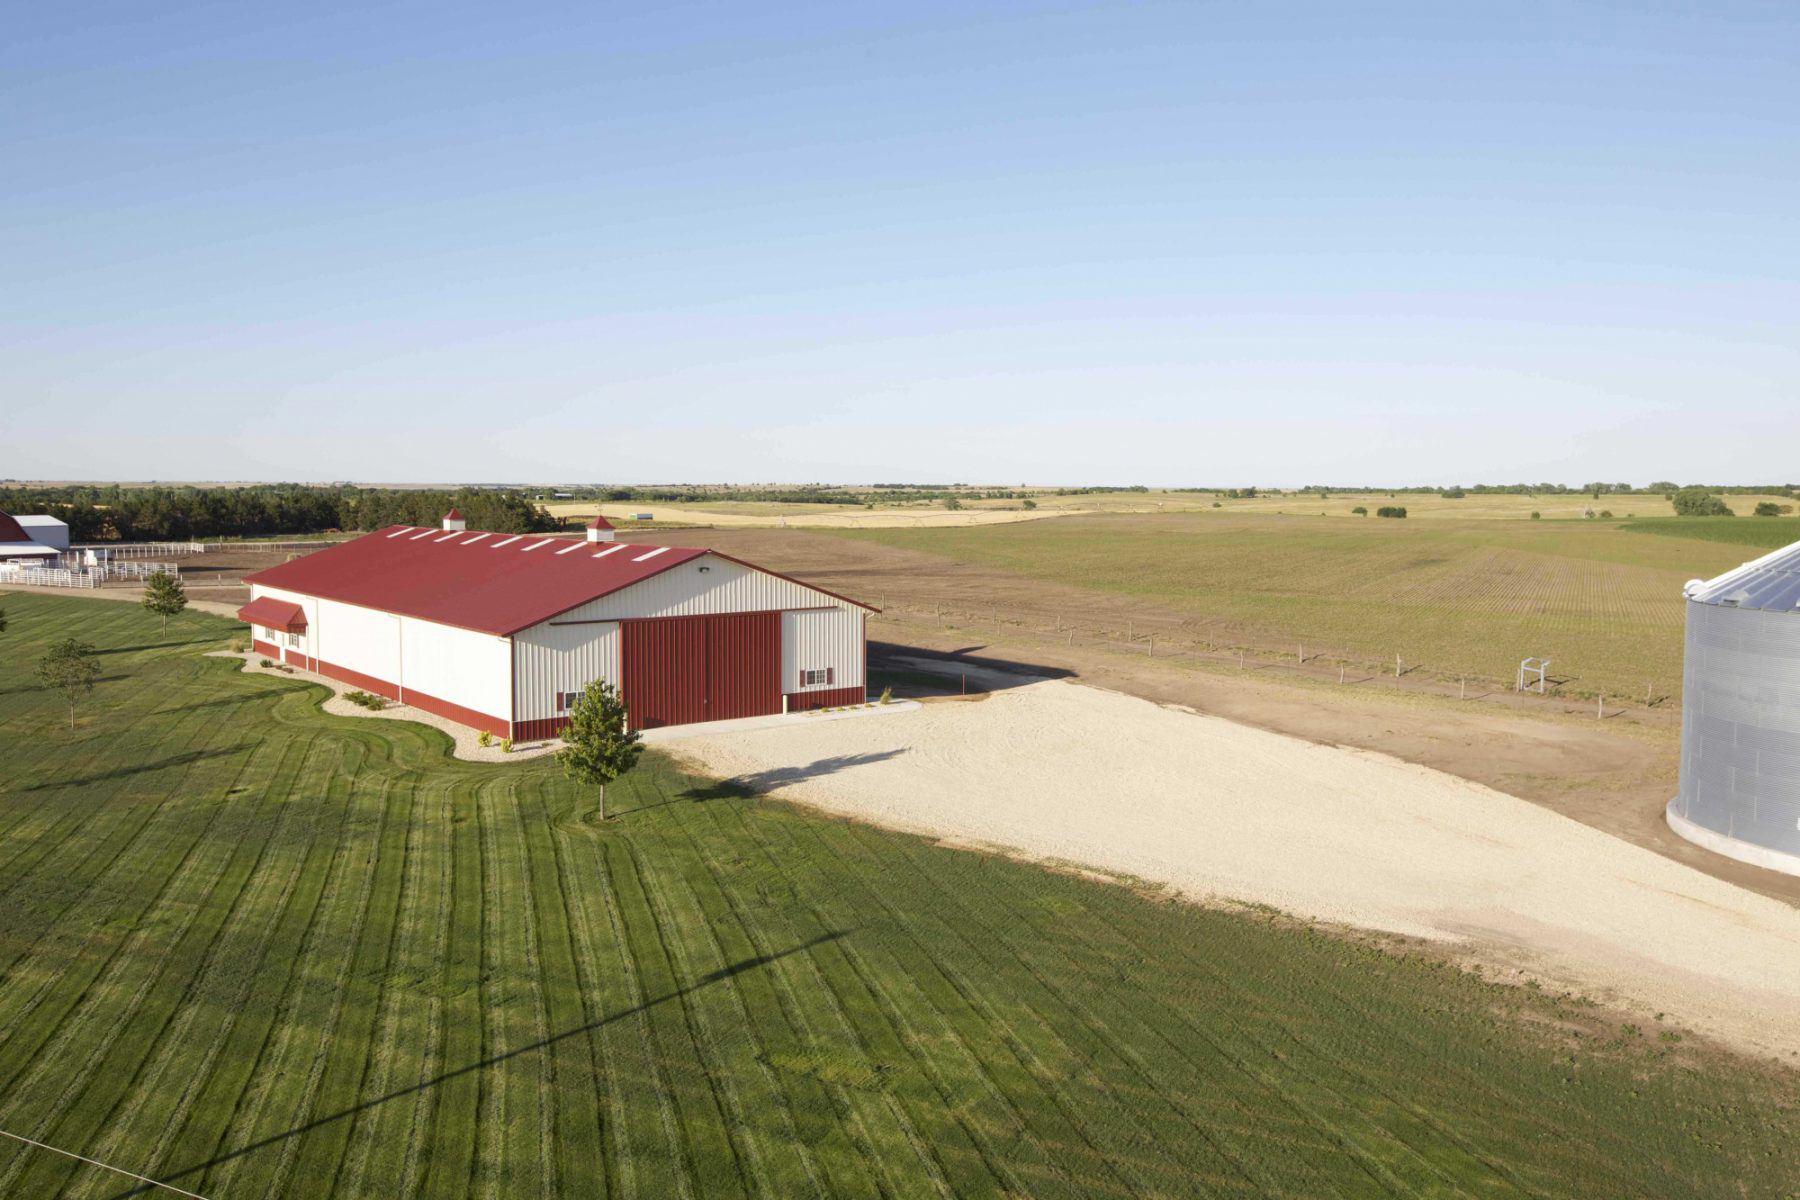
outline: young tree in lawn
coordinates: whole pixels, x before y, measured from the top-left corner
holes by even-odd
[[[69,725],[74,729],[76,704],[92,691],[100,668],[95,658],[95,649],[91,644],[72,638],[53,643],[39,662],[37,672],[42,683],[61,692],[69,706]]]
[[[590,683],[569,709],[569,724],[562,735],[566,746],[556,754],[567,776],[598,787],[600,818],[606,819],[604,792],[607,784],[631,769],[641,752],[640,735],[628,729],[626,706],[618,690],[608,683],[597,680]]]
[[[179,579],[159,570],[146,580],[142,602],[144,608],[162,618],[162,631],[165,635],[168,619],[184,610],[188,602],[183,585]]]

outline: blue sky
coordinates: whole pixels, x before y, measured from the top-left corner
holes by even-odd
[[[1800,475],[1800,5],[1781,3],[764,4],[88,4],[19,8],[0,48],[0,475],[20,478],[474,480],[939,480],[1257,484],[1535,480],[1797,480]]]

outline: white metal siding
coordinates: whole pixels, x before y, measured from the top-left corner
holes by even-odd
[[[511,719],[511,646],[509,639],[401,616],[401,662],[404,688],[505,720]]]
[[[859,609],[834,608],[784,612],[782,616],[782,690],[787,693],[828,690],[864,685],[864,613]],[[800,683],[800,671],[831,669],[831,682],[802,687]]]
[[[268,596],[301,606],[309,626],[301,638],[301,652],[332,665],[397,684],[404,691],[412,690],[504,720],[510,719],[512,651],[508,639],[260,585],[252,585],[253,598]],[[276,637],[277,646],[286,646],[285,637]]]
[[[556,617],[552,621],[698,615],[704,614],[783,610],[844,605],[842,601],[811,588],[711,555],[705,555]],[[632,554],[632,547],[618,553]]]
[[[515,653],[517,721],[547,719],[565,715],[556,710],[555,698],[557,691],[579,691],[598,678],[619,686],[621,682],[619,625],[615,622],[571,624],[546,623],[534,626],[515,635]]]

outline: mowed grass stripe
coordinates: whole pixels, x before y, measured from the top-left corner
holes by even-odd
[[[321,715],[315,686],[251,676],[198,652],[235,627],[196,617],[165,645],[139,611],[36,595],[4,601],[25,637],[0,637],[0,680],[23,676],[45,640],[101,620],[109,678],[72,735],[48,694],[0,687],[0,740],[30,749],[0,767],[0,1014],[0,1109],[109,1160],[210,1195],[976,1196],[1783,1196],[1800,1174],[1795,1075],[1611,1031],[1577,1003],[1496,987],[1453,969],[1267,918],[1151,901],[1115,887],[819,816],[692,778],[655,753],[609,791],[610,821],[549,762],[455,763],[436,730]],[[9,1146],[0,1161],[14,1187],[86,1200],[119,1195],[118,1181]]]
[[[1117,1065],[1096,1054],[1092,1029],[1069,1028],[1067,1011],[1058,1015],[1059,1000],[1038,978],[1017,975],[1017,955],[992,955],[993,942],[976,943],[967,930],[982,927],[981,915],[963,911],[953,920],[947,911],[957,905],[956,896],[927,885],[921,891],[942,897],[927,927],[896,919],[884,889],[870,889],[867,904],[889,916],[879,945],[902,969],[886,973],[917,987],[932,979],[942,984],[949,996],[938,1008],[960,1018],[955,1025],[974,1023],[1011,1051],[1011,1062],[990,1073],[997,1091],[1049,1096],[1054,1107],[1038,1106],[1039,1140],[1055,1148],[1063,1171],[1076,1166],[1074,1177],[1033,1178],[1031,1184],[1041,1190],[1053,1181],[1087,1195],[1101,1189],[1130,1195],[1179,1183],[1221,1179],[1237,1173],[1235,1163],[1194,1153],[1206,1146],[1203,1129],[1193,1138],[1153,1138],[1117,1113],[1118,1096],[1095,1075]],[[811,830],[824,850],[845,862],[845,874],[880,873],[881,864],[857,862],[862,856],[856,827],[847,825],[828,838],[822,830]],[[1096,1127],[1110,1122],[1127,1137],[1128,1152],[1116,1141],[1104,1150]],[[890,871],[880,876],[884,882],[907,888],[926,881],[924,874],[903,882]],[[949,969],[946,945],[968,953],[956,969]],[[1008,1096],[1008,1120],[1025,1123],[1025,1111]],[[1143,1087],[1147,1079],[1112,1080],[1115,1086]],[[1197,1161],[1182,1163],[1173,1154],[1192,1153]],[[926,942],[940,948],[936,955],[922,952]],[[916,1000],[907,1007],[915,1012],[924,1007]]]

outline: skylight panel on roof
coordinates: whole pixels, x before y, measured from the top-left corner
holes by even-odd
[[[493,535],[491,533],[483,532],[476,534],[459,544],[466,546],[474,544]]]
[[[629,543],[615,543],[601,550],[592,556],[596,559],[603,558],[611,554],[626,548]]]
[[[413,527],[402,527],[387,535],[388,538],[395,538],[407,533],[411,532]]]
[[[435,539],[436,543],[443,543],[461,535],[461,531],[452,531],[447,533],[442,537]]]
[[[541,548],[554,542],[557,539],[545,539],[532,545],[523,548],[521,552],[527,552]]]
[[[555,552],[557,556],[565,555],[579,549],[583,548],[585,543],[579,542],[574,542],[564,549]]]
[[[417,540],[429,536],[434,533],[439,531],[431,529],[426,529],[414,535],[408,540]]]
[[[505,546],[521,539],[522,535],[514,535],[493,544],[490,548],[499,548]]]
[[[666,547],[656,547],[643,554],[635,557],[632,561],[637,562],[642,562],[666,552],[670,548]]]

